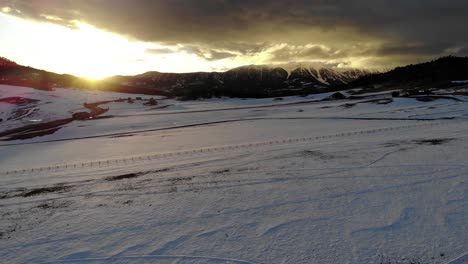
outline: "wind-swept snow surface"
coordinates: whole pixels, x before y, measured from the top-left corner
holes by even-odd
[[[188,102],[161,100],[160,104],[169,104],[174,108],[152,110],[141,104],[110,103],[108,116],[102,119],[71,122],[53,134],[22,140],[0,141],[0,258],[2,263],[466,263],[468,250],[468,136],[467,107],[463,97],[422,102],[414,98],[389,98],[385,95],[373,99],[320,101],[329,95],[316,95],[305,98],[247,100],[225,99]]]

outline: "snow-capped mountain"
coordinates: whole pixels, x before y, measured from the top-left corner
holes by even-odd
[[[222,96],[261,97],[289,94],[299,94],[319,89],[327,89],[328,87],[345,85],[352,81],[371,73],[365,70],[332,68],[316,65],[300,63],[301,64],[273,65],[252,65],[235,68],[222,73],[216,72],[181,73],[171,73],[149,72],[139,75],[128,77],[114,77],[108,80],[118,81],[122,84],[140,88],[157,90],[163,93],[189,97]]]
[[[285,69],[288,73],[288,80],[301,79],[305,79],[315,83],[327,86],[342,85],[346,84],[359,78],[363,76],[367,75],[371,73],[370,71],[353,68],[345,68],[329,67],[323,64],[317,63],[299,62],[301,63],[291,63],[279,65],[276,66]]]

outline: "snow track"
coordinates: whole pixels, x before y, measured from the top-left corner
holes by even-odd
[[[216,257],[201,256],[179,255],[141,255],[137,256],[123,256],[96,258],[71,259],[67,260],[63,260],[48,262],[43,262],[39,264],[69,263],[79,263],[112,262],[123,260],[129,261],[136,260],[142,260],[140,259],[149,260],[200,260],[207,261],[208,263],[212,262],[219,263],[219,262],[226,263],[252,264],[255,264],[255,262],[246,261],[237,259]]]
[[[466,253],[465,253],[458,257],[446,263],[447,264],[464,264],[468,263],[468,252]]]

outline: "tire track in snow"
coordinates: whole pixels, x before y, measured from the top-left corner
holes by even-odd
[[[398,150],[391,151],[384,154],[382,156],[368,164],[367,166],[371,166],[383,160],[389,156],[395,153],[401,152],[402,151],[406,149],[396,149]]]
[[[468,263],[468,252],[466,252],[452,260],[447,262],[446,264],[464,264]]]
[[[219,262],[221,261],[226,262],[245,264],[257,264],[257,263],[239,259],[218,257],[203,256],[187,255],[139,255],[137,256],[129,256],[111,257],[93,258],[71,259],[60,260],[38,263],[41,264],[68,263],[75,263],[79,262],[84,263],[100,262],[105,261],[130,260],[143,259],[150,259],[159,260],[168,259],[191,260],[201,260]]]

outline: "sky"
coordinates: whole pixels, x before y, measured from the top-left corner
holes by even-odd
[[[334,67],[350,67],[385,70],[402,65],[422,62],[446,55],[468,56],[468,0],[354,0],[196,0],[0,0],[0,55],[22,64],[61,73],[68,73],[91,78],[99,78],[115,75],[132,75],[149,71],[172,72],[221,71],[244,65],[257,64],[280,64],[292,62],[318,62]]]

